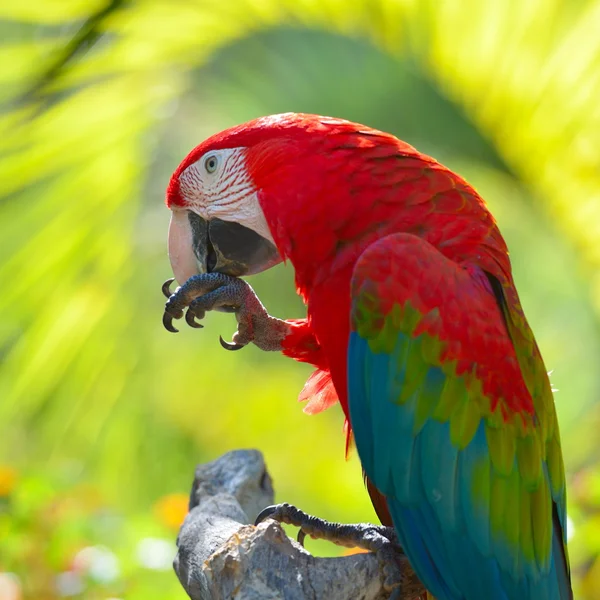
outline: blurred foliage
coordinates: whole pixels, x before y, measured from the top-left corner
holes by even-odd
[[[346,521],[374,520],[355,457],[344,462],[341,412],[337,408],[309,419],[294,400],[311,370],[291,361],[250,348],[233,355],[220,351],[216,337],[235,328],[230,315],[210,315],[205,330],[169,335],[162,329],[160,284],[171,274],[164,246],[169,215],[161,200],[170,174],[190,148],[215,131],[262,114],[292,110],[341,116],[389,130],[445,162],[473,182],[490,204],[510,245],[518,288],[554,381],[570,483],[571,553],[580,600],[595,599],[600,593],[600,472],[598,466],[600,310],[600,2],[588,0],[450,0],[274,0],[184,1],[10,0],[0,3],[0,275],[4,284],[0,304],[0,574],[0,598],[59,598],[184,598],[167,564],[195,465],[236,447],[259,447],[265,454],[279,497],[324,517]],[[289,268],[278,267],[253,279],[254,286],[272,313],[286,318],[303,314]],[[315,543],[316,552],[336,551]]]

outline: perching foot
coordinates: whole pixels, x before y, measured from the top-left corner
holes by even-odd
[[[390,599],[401,598],[403,575],[399,560],[403,556],[394,528],[363,523],[359,524],[344,524],[332,522],[312,516],[289,504],[283,503],[265,508],[257,517],[255,525],[269,518],[284,523],[299,527],[298,542],[303,544],[306,534],[315,539],[323,539],[338,545],[348,547],[356,547],[379,554],[383,559],[386,591],[390,593]]]
[[[297,540],[302,543],[306,535],[316,539],[322,539],[344,547],[356,547],[375,552],[385,545],[390,543],[398,545],[398,540],[394,528],[364,523],[356,524],[345,524],[332,522],[310,515],[288,503],[283,503],[265,508],[257,517],[255,525],[268,518],[301,528]]]

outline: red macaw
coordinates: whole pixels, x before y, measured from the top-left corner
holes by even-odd
[[[340,119],[292,113],[261,118],[217,134],[196,147],[181,163],[169,182],[166,203],[172,211],[168,248],[175,277],[181,285],[166,304],[164,323],[169,330],[187,308],[186,321],[196,327],[207,309],[235,311],[240,327],[227,347],[237,349],[251,342],[266,350],[277,350],[318,367],[302,392],[309,413],[319,412],[339,400],[353,435],[373,502],[382,522],[393,526],[415,572],[437,600],[566,600],[572,598],[566,538],[565,477],[552,391],[544,364],[515,289],[507,248],[494,220],[478,193],[458,175],[392,135]],[[283,321],[270,316],[241,276],[261,271],[287,259],[295,268],[297,289],[307,305],[307,319]]]

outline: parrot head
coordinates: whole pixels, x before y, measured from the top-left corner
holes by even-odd
[[[257,190],[249,174],[246,163],[247,147],[236,145],[235,135],[221,134],[210,138],[190,152],[172,176],[167,191],[166,203],[172,212],[169,229],[168,244],[169,257],[176,280],[182,285],[189,277],[199,273],[219,272],[234,276],[253,274],[279,263],[281,259],[258,201]]]
[[[334,161],[331,155],[353,149],[346,136],[374,136],[380,143],[382,137],[397,141],[392,136],[340,119],[304,114],[286,113],[257,119],[219,133],[205,140],[188,154],[173,174],[167,189],[166,202],[172,213],[169,231],[168,249],[173,272],[179,285],[197,273],[218,272],[234,276],[250,275],[267,269],[290,257],[297,240],[291,241],[290,230],[314,231],[311,227],[301,227],[306,223],[331,222],[322,201],[324,188],[328,197],[339,196],[340,174],[357,170],[343,155]],[[324,241],[313,236],[302,244],[316,250]]]

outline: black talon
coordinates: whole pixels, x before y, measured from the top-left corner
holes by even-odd
[[[163,294],[166,298],[171,298],[169,297],[173,294],[172,293],[170,289],[170,285],[176,280],[174,278],[170,278],[165,281],[162,285],[161,289]]]
[[[254,523],[255,527],[278,511],[279,507],[278,505],[271,505],[262,510],[256,518]],[[226,342],[221,342],[224,343]]]
[[[192,311],[188,310],[186,313],[185,317],[186,321],[190,327],[195,328],[201,328],[205,327],[202,324],[195,320],[195,315]]]
[[[236,351],[241,349],[244,348],[244,344],[239,344],[232,342],[227,342],[220,336],[219,335],[219,340],[222,347],[227,350],[232,351]],[[260,514],[262,515],[267,509],[266,509]]]
[[[301,528],[298,532],[297,538],[297,542],[302,546],[304,547],[304,543],[306,535],[306,534]]]
[[[173,318],[170,314],[165,311],[163,315],[163,324],[165,328],[166,329],[170,332],[177,333],[179,330],[174,327],[173,324]]]

